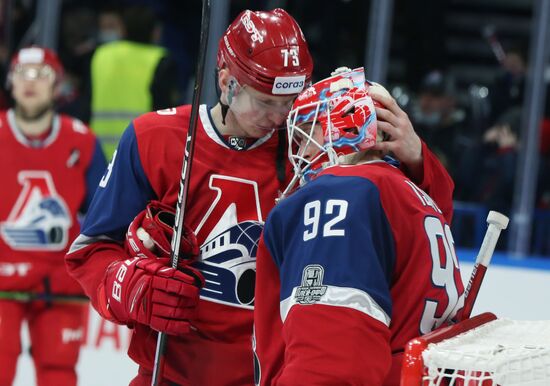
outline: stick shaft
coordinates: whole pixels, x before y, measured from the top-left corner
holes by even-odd
[[[0,299],[11,300],[22,302],[41,301],[51,302],[56,303],[89,303],[89,298],[83,295],[69,295],[63,294],[41,293],[22,292],[12,291],[0,291]]]
[[[482,283],[488,266],[490,262],[501,232],[501,229],[493,224],[489,224],[481,246],[477,256],[472,274],[465,292],[465,300],[461,318],[461,321],[470,317],[470,316]]]
[[[463,308],[461,320],[469,319],[478,294],[483,280],[486,272],[487,268],[486,266],[479,264],[475,264],[469,281],[468,286],[465,292],[465,302]]]
[[[195,134],[198,121],[198,113],[200,102],[204,72],[209,30],[210,10],[210,0],[203,0],[202,7],[200,43],[191,111],[190,120],[187,133],[178,197],[176,208],[176,216],[171,243],[171,264],[173,268],[177,268],[179,259],[179,247],[181,240],[185,214],[185,209],[189,188],[189,181],[194,151],[195,138]],[[158,386],[161,382],[162,374],[162,370],[164,366],[167,338],[166,333],[160,332],[158,334],[152,378],[151,386]]]

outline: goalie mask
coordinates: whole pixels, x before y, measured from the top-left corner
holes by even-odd
[[[289,147],[288,155],[294,171],[295,176],[283,194],[287,195],[298,181],[302,184],[308,181],[326,167],[341,163],[341,156],[359,152],[371,148],[376,142],[377,134],[376,115],[373,101],[369,95],[367,88],[370,83],[366,83],[363,68],[352,70],[346,69],[313,85],[300,94],[294,103],[287,119],[287,128]]]

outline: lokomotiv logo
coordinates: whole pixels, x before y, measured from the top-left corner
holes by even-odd
[[[305,74],[300,76],[276,77],[272,89],[272,94],[277,95],[297,94],[303,90],[305,83]]]
[[[39,170],[23,170],[18,173],[18,181],[22,186],[21,191],[9,214],[8,218],[0,223],[0,236],[13,250],[58,251],[65,249],[68,241],[69,231],[72,225],[72,218],[64,198],[57,192],[53,178],[49,171]]]

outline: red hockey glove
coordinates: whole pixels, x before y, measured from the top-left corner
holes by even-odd
[[[127,260],[114,262],[108,267],[103,284],[109,314],[118,322],[131,326],[136,323],[145,324],[157,331],[161,331],[173,335],[180,335],[189,332],[191,326],[189,320],[193,318],[198,301],[200,288],[203,284],[203,279],[199,272],[190,266],[185,267],[185,272],[169,267],[169,258],[149,258],[135,257]]]
[[[175,214],[172,208],[158,201],[152,201],[147,205],[146,209],[137,215],[130,225],[126,237],[126,249],[131,256],[164,257],[169,257],[171,250],[171,243],[175,218]],[[194,232],[184,224],[182,234],[179,252],[179,261],[185,262],[194,261],[199,253],[199,247]]]
[[[156,330],[175,335],[187,333],[190,328],[189,319],[193,317],[199,297],[199,291],[204,285],[204,280],[200,272],[189,265],[199,255],[199,247],[193,231],[184,225],[182,231],[177,270],[170,266],[170,258],[172,231],[175,215],[172,208],[157,201],[152,201],[145,210],[137,215],[130,225],[126,237],[126,250],[130,256],[137,256],[125,261],[114,262],[108,267],[103,288],[108,309],[106,313],[118,322],[130,325],[137,323],[145,324]]]

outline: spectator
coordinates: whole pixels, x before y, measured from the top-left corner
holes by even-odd
[[[76,5],[63,9],[60,42],[59,55],[65,67],[65,74],[57,103],[57,111],[76,117],[86,123],[90,122],[90,76],[89,71],[92,56],[96,48],[96,35],[97,15],[92,8]]]
[[[63,258],[70,244],[80,231],[77,215],[86,212],[96,187],[105,168],[106,162],[97,139],[81,121],[54,112],[54,103],[63,72],[61,64],[54,52],[38,47],[20,49],[11,62],[8,79],[16,107],[0,113],[0,142],[3,170],[3,186],[0,204],[0,309],[0,386],[12,385],[15,374],[17,359],[21,351],[20,332],[23,320],[28,322],[37,382],[40,386],[76,386],[77,380],[75,368],[83,335],[87,305],[81,301],[86,299],[78,283],[67,274]],[[70,303],[75,297],[80,303]]]
[[[111,11],[101,16],[98,37],[107,43],[100,46],[93,55],[91,66],[91,101],[92,115],[91,126],[100,139],[106,155],[111,156],[128,121],[147,111],[156,110],[170,107],[176,104],[178,99],[176,66],[166,50],[153,44],[158,33],[158,26],[153,12],[148,8],[141,6],[133,6],[125,9],[122,15],[123,26],[119,25]]]
[[[471,165],[469,177],[471,194],[468,198],[474,201],[485,204],[488,208],[506,213],[510,212],[513,198],[517,159],[519,143],[519,136],[521,120],[521,107],[516,107],[504,113],[493,126],[487,129],[483,135],[482,142],[465,153],[464,157],[470,160]],[[463,181],[464,186],[468,183]]]
[[[508,110],[513,107],[521,106],[523,102],[524,89],[527,66],[527,58],[524,46],[512,47],[506,51],[506,55],[502,63],[502,67],[500,72],[495,79],[493,84],[490,88],[489,96],[491,107],[491,122],[495,122]]]
[[[456,179],[462,153],[474,142],[466,121],[466,112],[457,106],[454,87],[451,78],[439,71],[434,71],[427,74],[421,84],[418,96],[412,108],[411,119],[418,134],[430,147],[450,173],[452,177]]]

